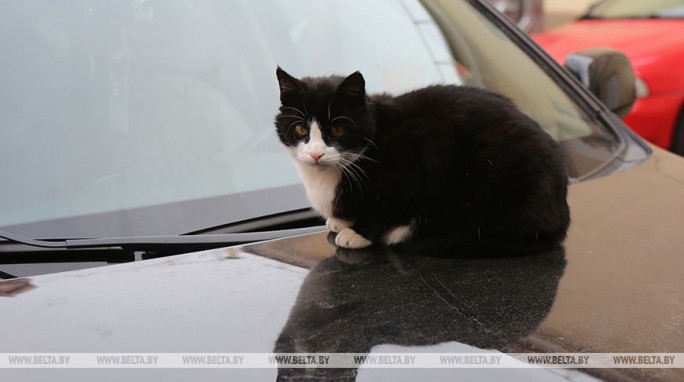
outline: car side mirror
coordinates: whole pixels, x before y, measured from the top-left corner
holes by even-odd
[[[636,99],[635,76],[629,59],[622,53],[616,50],[608,48],[590,48],[573,53],[566,58],[563,66],[569,71],[586,87],[595,95],[612,111],[620,117],[624,117],[631,109]]]

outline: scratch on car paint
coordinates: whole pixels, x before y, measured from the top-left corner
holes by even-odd
[[[19,294],[25,293],[37,287],[29,282],[32,281],[28,278],[19,278],[0,282],[0,296],[5,297],[13,297]]]
[[[459,308],[453,305],[442,296],[440,295],[439,291],[435,288],[426,280],[421,272],[417,272],[421,280],[435,295],[437,297],[441,300],[448,306],[451,308],[460,315],[464,317],[464,318],[468,318],[468,316],[462,312]]]
[[[487,330],[486,326],[483,322],[479,321],[474,313],[472,308],[442,283],[435,273],[430,272],[431,277],[438,285],[433,286],[429,281],[425,279],[424,275],[419,270],[418,274],[420,278],[427,287],[432,290],[433,293],[448,306],[465,319],[473,321],[484,330]],[[446,292],[448,296],[443,296],[438,289],[438,288]],[[447,299],[451,297],[452,303]],[[462,306],[460,307],[456,306],[454,303]]]
[[[472,312],[473,310],[471,306],[466,303],[449,289],[449,288],[445,286],[437,276],[437,275],[433,273],[433,278],[450,296],[459,303],[464,306],[470,311]]]

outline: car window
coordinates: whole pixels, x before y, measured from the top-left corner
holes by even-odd
[[[0,4],[0,123],[4,134],[0,142],[0,171],[3,175],[0,227],[32,237],[76,237],[175,234],[307,207],[297,174],[274,132],[273,119],[278,107],[278,88],[274,73],[277,64],[296,76],[342,74],[360,70],[366,78],[369,92],[400,92],[435,83],[469,84],[505,93],[566,148],[573,178],[589,174],[608,160],[618,145],[614,135],[587,116],[552,79],[494,24],[465,1],[368,0],[351,3],[343,0],[244,0],[86,1],[80,2],[27,0]]]
[[[571,178],[582,179],[588,177],[611,159],[620,146],[615,136],[579,107],[576,101],[572,99],[544,69],[535,63],[531,57],[525,53],[490,20],[470,6],[467,2],[444,0],[424,0],[423,2],[440,24],[453,50],[455,64],[464,75],[463,81],[467,84],[487,88],[501,93],[512,99],[520,109],[539,123],[544,130],[563,146],[569,166]]]

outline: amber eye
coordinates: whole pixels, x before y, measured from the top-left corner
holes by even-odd
[[[334,126],[330,128],[330,134],[334,137],[341,137],[344,133],[344,128],[343,128],[339,126]]]
[[[297,125],[295,128],[295,134],[299,137],[305,137],[307,134],[308,136],[309,131],[307,128],[301,125]]]

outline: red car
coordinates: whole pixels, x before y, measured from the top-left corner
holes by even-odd
[[[569,54],[591,47],[608,47],[623,51],[631,61],[637,76],[636,85],[638,98],[631,111],[624,119],[625,123],[647,140],[661,147],[672,150],[680,155],[684,154],[684,0],[645,1],[641,0],[605,0],[591,7],[586,15],[573,23],[532,36],[553,58],[562,63]]]

